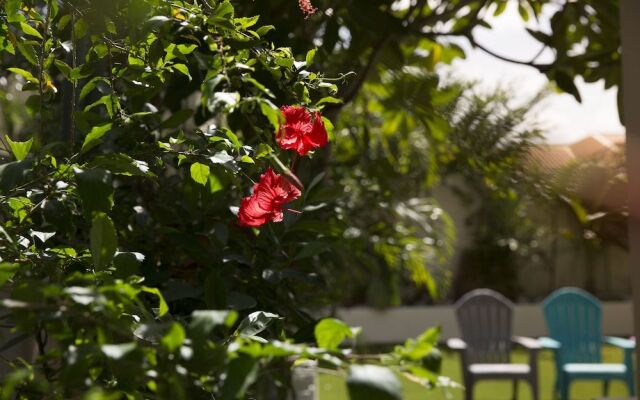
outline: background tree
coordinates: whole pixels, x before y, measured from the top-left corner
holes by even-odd
[[[465,55],[460,45],[464,42],[505,61],[529,66],[543,73],[561,89],[581,100],[573,78],[580,77],[590,83],[604,78],[606,88],[618,84],[620,51],[617,21],[618,1],[555,2],[543,0],[476,0],[444,1],[432,0],[343,2],[317,0],[312,2],[317,11],[301,26],[290,25],[274,34],[275,41],[290,45],[294,54],[303,54],[310,45],[318,46],[314,67],[338,77],[346,71],[354,71],[339,81],[341,104],[327,104],[326,114],[336,125],[336,144],[326,156],[325,164],[346,162],[346,168],[334,168],[325,177],[328,183],[337,184],[336,192],[342,192],[339,182],[356,183],[374,198],[367,199],[362,192],[357,194],[362,201],[338,209],[372,212],[365,204],[374,204],[377,224],[361,222],[367,229],[349,233],[359,235],[360,246],[351,246],[346,250],[361,249],[358,261],[335,261],[358,269],[361,277],[374,277],[369,302],[375,304],[393,304],[399,301],[397,272],[414,277],[419,286],[431,289],[431,297],[437,297],[432,273],[451,250],[452,226],[433,201],[426,200],[429,190],[438,179],[440,165],[453,156],[447,143],[452,127],[438,109],[456,97],[456,92],[443,83],[441,66]],[[531,36],[540,43],[540,52],[528,60],[516,60],[477,41],[474,35],[477,29],[490,28],[489,17],[500,17],[507,7],[516,7]],[[433,221],[428,215],[444,216],[427,229],[393,229],[388,222],[399,220],[393,205],[412,197],[421,198],[423,221]],[[247,10],[260,13],[267,21],[294,20],[301,12],[296,2],[284,0],[268,3],[246,2]],[[543,63],[538,60],[545,49],[554,55],[553,62]],[[550,32],[545,27],[546,18],[550,18]],[[354,166],[364,164],[365,171]],[[416,242],[417,236],[428,240]],[[467,168],[462,162],[458,167]]]
[[[538,192],[544,180],[534,173],[531,164],[531,151],[543,137],[535,119],[536,107],[544,96],[543,92],[529,101],[517,103],[504,89],[488,94],[479,94],[469,89],[449,106],[447,113],[453,129],[448,139],[454,155],[443,167],[443,183],[463,201],[471,211],[465,223],[471,229],[473,245],[462,253],[452,287],[452,297],[457,298],[475,288],[486,287],[494,289],[516,300],[520,292],[518,270],[519,266],[537,257],[544,256],[536,244],[547,230],[535,223],[535,212],[539,204],[546,203],[546,198]]]

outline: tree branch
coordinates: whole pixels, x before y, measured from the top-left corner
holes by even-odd
[[[549,69],[552,64],[539,64],[534,61],[539,57],[538,53],[531,61],[516,60],[499,54],[493,51],[482,45],[475,40],[472,35],[466,37],[470,42],[471,45],[494,57],[503,61],[508,62],[513,64],[529,66],[537,69],[541,72],[544,72]]]
[[[353,100],[366,80],[367,76],[377,61],[381,51],[390,39],[391,35],[385,35],[373,48],[368,60],[364,67],[358,73],[355,81],[346,89],[345,93],[342,97],[343,103],[340,107],[345,105]]]

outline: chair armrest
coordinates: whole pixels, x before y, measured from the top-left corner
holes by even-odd
[[[557,350],[561,348],[561,343],[551,338],[547,337],[540,337],[538,340],[539,344],[543,347],[541,348]]]
[[[467,348],[467,344],[462,339],[458,338],[451,338],[446,341],[447,347],[451,349],[451,350],[460,351],[465,351]]]
[[[529,350],[538,350],[542,348],[542,347],[538,340],[531,338],[527,337],[515,336],[512,338],[512,342],[521,346]]]
[[[626,350],[634,350],[636,345],[634,340],[625,339],[616,337],[615,337],[606,336],[602,338],[603,343],[604,343]]]

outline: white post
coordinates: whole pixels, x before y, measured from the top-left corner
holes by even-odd
[[[636,340],[640,342],[640,41],[640,0],[620,0],[621,39],[623,47],[622,82],[620,88],[623,92],[624,124],[626,128],[626,154],[629,192],[629,238],[631,278],[634,308],[634,323]],[[640,395],[640,379],[636,375],[637,391]],[[637,359],[640,360],[640,346],[636,346]]]

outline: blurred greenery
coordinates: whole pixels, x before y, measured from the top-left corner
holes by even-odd
[[[402,379],[404,399],[409,400],[427,399],[432,400],[462,400],[464,396],[462,389],[450,388],[441,388],[428,392],[421,386],[407,379]],[[513,383],[506,381],[489,381],[480,381],[474,390],[475,400],[513,400]],[[552,352],[544,351],[539,354],[539,382],[541,394],[540,400],[551,400],[555,376],[555,369]],[[320,394],[319,400],[337,400],[348,399],[343,378],[332,373],[320,373],[318,381],[318,386]],[[601,394],[603,389],[602,382],[585,380],[579,380],[572,383],[571,400],[591,400]],[[457,382],[461,382],[460,360],[456,354],[446,351],[443,354],[443,361],[442,374]],[[628,394],[624,383],[620,381],[611,381],[609,395],[613,398],[625,398]],[[620,351],[609,347],[603,347],[603,362],[619,362],[623,359]],[[531,400],[531,393],[527,382],[521,382],[517,389],[517,398],[523,400]],[[513,362],[527,363],[528,358],[527,353],[517,349],[513,354]]]

